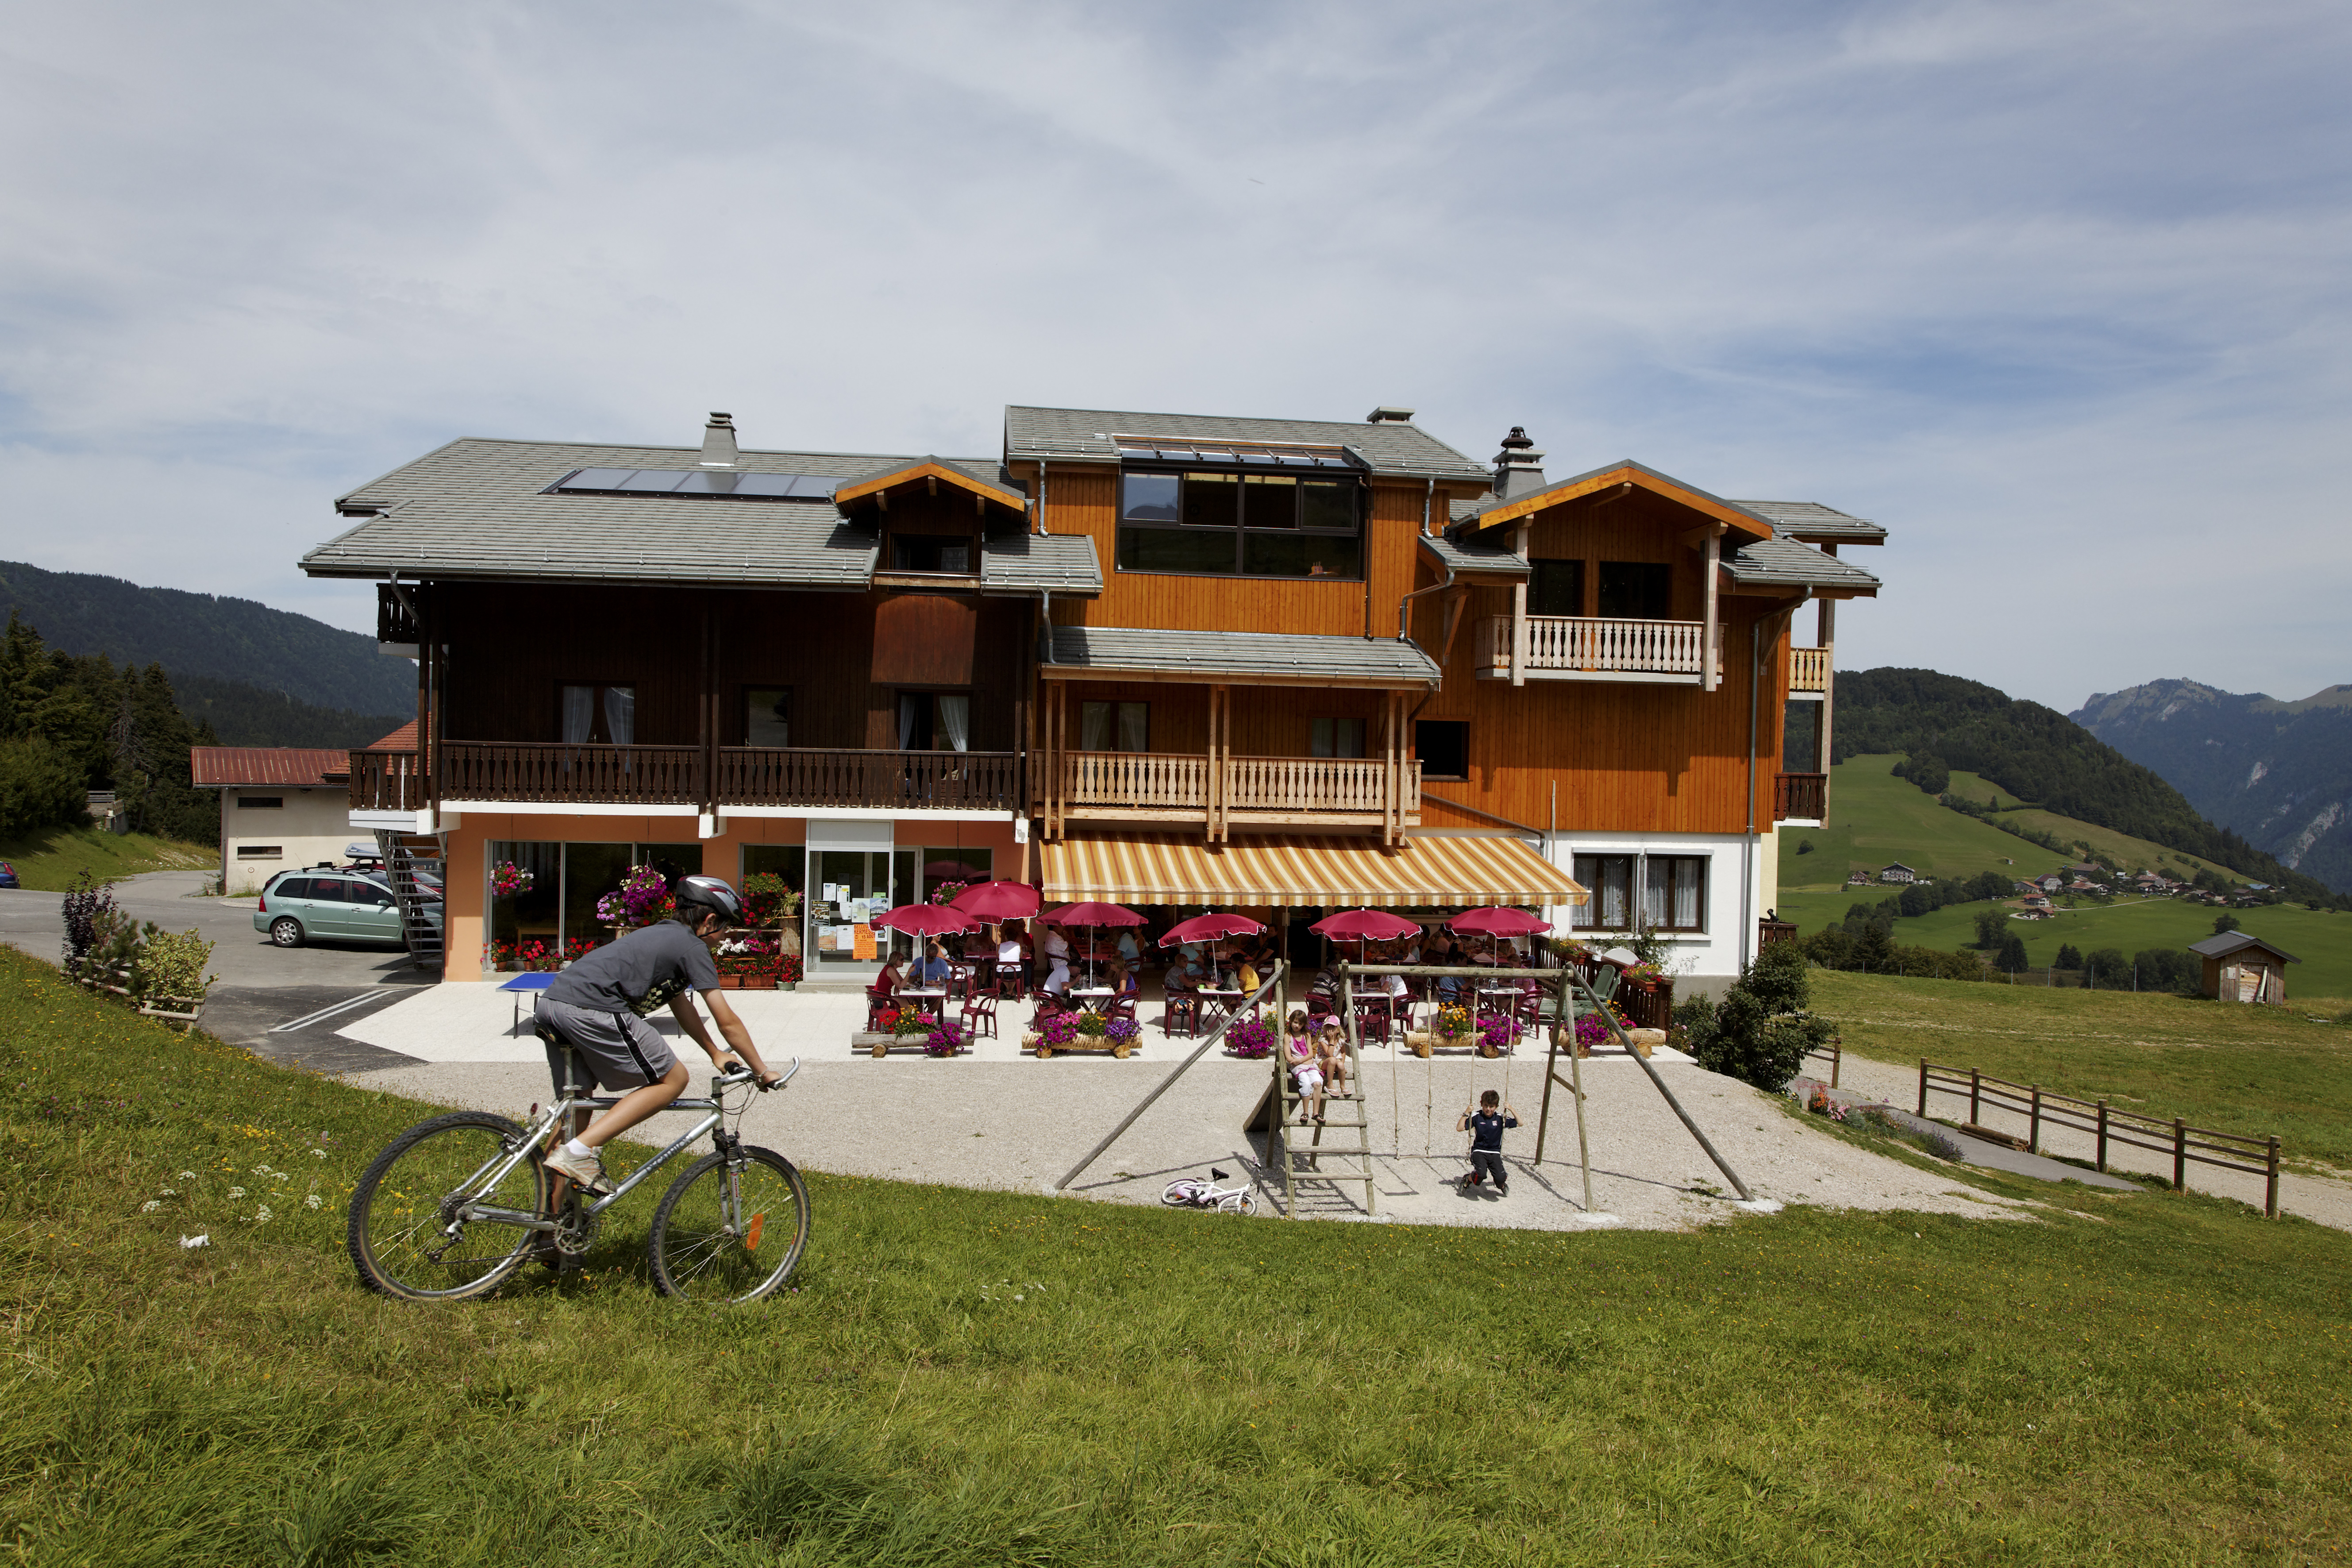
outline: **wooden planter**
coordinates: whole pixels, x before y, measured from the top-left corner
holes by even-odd
[[[1483,1042],[1477,1031],[1474,1030],[1467,1035],[1457,1037],[1442,1036],[1433,1032],[1408,1032],[1404,1037],[1406,1045],[1420,1058],[1429,1058],[1433,1049],[1441,1046],[1449,1048],[1475,1047],[1481,1056],[1491,1059],[1501,1055],[1499,1049]]]
[[[1041,1036],[1034,1033],[1024,1033],[1023,1047],[1032,1049],[1038,1060],[1049,1059],[1056,1054],[1109,1054],[1121,1060],[1129,1058],[1136,1043],[1132,1040],[1112,1042],[1097,1037],[1091,1040],[1086,1036],[1077,1037],[1074,1041],[1058,1045],[1044,1043]]]
[[[878,1059],[892,1052],[929,1054],[925,1035],[898,1036],[891,1033],[865,1031],[852,1032],[851,1046],[854,1052],[863,1050]],[[971,1047],[968,1043],[953,1054],[958,1055],[969,1054]]]
[[[770,990],[778,988],[779,983],[772,973],[722,973],[719,977],[721,990]]]

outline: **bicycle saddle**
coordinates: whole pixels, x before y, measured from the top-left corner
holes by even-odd
[[[1229,1173],[1220,1169],[1212,1167],[1212,1180],[1223,1180],[1230,1179]]]

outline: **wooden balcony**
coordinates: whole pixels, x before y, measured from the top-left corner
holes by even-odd
[[[439,794],[444,800],[600,805],[699,805],[703,801],[703,749],[698,746],[531,744],[450,741],[441,743],[444,755]]]
[[[1773,820],[1789,820],[1821,821],[1826,814],[1828,778],[1827,773],[1776,773]]]
[[[415,752],[352,751],[350,755],[348,807],[352,811],[414,812],[425,806],[426,797],[425,780]]]
[[[1072,820],[1139,820],[1220,822],[1249,826],[1418,826],[1420,819],[1420,765],[1417,760],[1402,759],[1395,774],[1397,795],[1391,797],[1391,767],[1381,759],[1301,758],[1074,752],[1063,754],[1057,816]]]
[[[1789,690],[1792,693],[1825,693],[1829,692],[1832,675],[1830,649],[1822,647],[1795,647],[1790,648]]]
[[[887,813],[908,809],[977,809],[1013,811],[1017,804],[1017,766],[1013,752],[729,747],[719,750],[717,801],[720,806],[782,805],[871,808]]]
[[[1523,666],[1526,679],[1703,685],[1706,641],[1704,622],[1532,616],[1526,618],[1528,641]],[[1484,617],[1479,626],[1475,668],[1480,679],[1509,679],[1512,675],[1512,618],[1507,615]],[[1721,655],[1717,650],[1716,674],[1721,676]]]

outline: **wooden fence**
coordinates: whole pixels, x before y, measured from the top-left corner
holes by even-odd
[[[2096,1141],[2096,1170],[2106,1173],[2111,1143],[2173,1156],[2172,1187],[2184,1191],[2187,1166],[2191,1163],[2266,1177],[2265,1217],[2277,1218],[2281,1149],[2276,1135],[2259,1139],[2190,1126],[2181,1119],[2163,1120],[2112,1108],[2106,1100],[2086,1100],[2054,1093],[2033,1084],[2019,1084],[1985,1076],[1977,1070],[1936,1064],[1921,1058],[1916,1114],[1926,1117],[1930,1090],[1965,1099],[1969,1103],[1968,1129],[1979,1129],[1987,1105],[2029,1118],[2028,1151],[2038,1153],[2044,1123],[2090,1133]]]

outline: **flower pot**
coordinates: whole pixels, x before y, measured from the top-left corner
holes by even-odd
[[[788,992],[797,990],[798,982],[789,982],[778,981],[775,985],[775,989]]]

